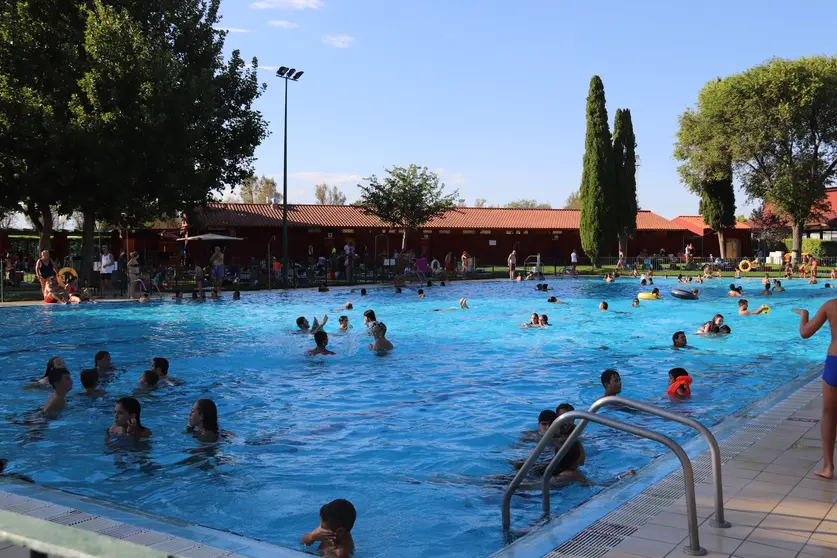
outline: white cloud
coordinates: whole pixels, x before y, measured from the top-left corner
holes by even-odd
[[[292,10],[319,9],[325,5],[322,0],[260,0],[250,4],[250,7],[254,9],[275,9]]]
[[[260,65],[257,70],[270,71],[272,72],[277,70],[279,68],[275,66],[264,65]]]
[[[214,28],[217,30],[221,31],[225,31],[229,33],[249,33],[250,31],[251,30],[240,28]]]
[[[354,41],[354,37],[349,36],[345,35],[340,35],[336,36],[325,36],[322,41],[325,44],[337,48],[349,48]]]
[[[298,27],[297,24],[290,21],[282,20],[270,20],[267,24],[273,27],[285,29],[292,29]]]
[[[443,168],[438,168],[435,172],[439,177],[441,182],[450,185],[459,185],[463,184],[467,182],[467,178],[463,174],[457,173],[452,173],[447,171]]]
[[[289,175],[292,179],[311,182],[313,184],[325,183],[337,185],[344,184],[355,184],[364,180],[359,174],[345,174],[314,171],[312,172],[299,172]]]

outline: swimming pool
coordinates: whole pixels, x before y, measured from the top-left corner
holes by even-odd
[[[535,428],[539,411],[566,401],[583,408],[601,395],[600,373],[610,366],[622,372],[623,395],[676,409],[710,426],[822,361],[829,338],[823,334],[803,343],[797,333],[798,316],[789,310],[798,304],[813,311],[834,292],[796,280],[768,301],[773,311],[767,316],[738,317],[736,299],[726,299],[728,280],[709,281],[699,302],[672,300],[673,279],[656,281],[666,298],[629,308],[639,281],[551,280],[552,293],[537,293],[531,283],[485,282],[426,288],[427,299],[374,286],[366,298],[343,290],[245,295],[242,300],[73,307],[7,308],[0,310],[0,455],[10,460],[10,470],[32,477],[38,483],[296,548],[301,535],[316,526],[319,506],[337,497],[352,500],[359,513],[353,532],[360,558],[392,556],[483,556],[501,548],[500,507],[503,485],[492,480],[512,472],[509,461],[527,456],[533,444],[520,444],[521,431]],[[584,435],[588,461],[583,470],[595,485],[564,488],[552,502],[557,514],[583,502],[628,469],[642,467],[662,452],[660,446],[592,425]],[[62,418],[45,423],[34,414],[48,393],[21,388],[25,381],[41,377],[48,358],[58,353],[66,359],[79,392],[78,371],[91,366],[94,352],[109,349],[115,364],[128,370],[108,385],[108,398],[92,402],[72,393]],[[143,423],[155,432],[150,442],[134,448],[113,449],[103,445],[104,431],[112,422],[113,399],[130,394],[153,356],[166,356],[171,362],[170,374],[186,383],[141,396]],[[208,396],[218,404],[221,427],[236,435],[212,452],[196,451],[197,443],[183,432],[193,401]],[[306,358],[301,354],[313,345],[310,336],[290,334],[296,317],[330,314],[330,346],[339,356]],[[368,352],[361,312],[373,307],[397,349],[381,357]],[[683,365],[695,379],[691,401],[673,403],[664,396],[669,368]],[[521,533],[540,518],[539,493],[533,498],[514,496],[512,513],[513,529]],[[733,335],[722,338],[702,338],[691,333],[718,311],[724,315]],[[685,427],[640,415],[633,419],[682,441],[693,436]],[[520,330],[532,311],[548,313],[551,329]],[[696,351],[672,351],[671,333],[684,329]],[[355,327],[348,335],[335,332],[338,314],[348,314]],[[464,295],[472,310],[433,311],[454,306]],[[745,293],[757,290],[758,280],[744,280]],[[352,299],[356,310],[332,311]],[[596,310],[601,299],[610,302],[610,313]],[[547,304],[550,294],[571,304]],[[752,309],[763,297],[750,296]]]

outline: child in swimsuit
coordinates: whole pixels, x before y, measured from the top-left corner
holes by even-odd
[[[689,397],[691,393],[690,385],[693,380],[685,369],[681,368],[674,368],[669,371],[669,383],[666,394],[670,397]]]

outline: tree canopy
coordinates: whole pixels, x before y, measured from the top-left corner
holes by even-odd
[[[360,206],[365,213],[375,216],[388,225],[403,228],[402,250],[406,249],[407,230],[420,227],[434,217],[439,217],[456,209],[456,201],[460,198],[457,190],[445,195],[445,185],[441,183],[437,174],[413,164],[406,168],[396,166],[385,170],[389,176],[380,181],[376,175],[367,178],[368,185],[358,185],[361,192]]]
[[[281,202],[282,194],[277,191],[277,185],[275,179],[263,175],[258,178],[254,173],[245,178],[241,186],[237,198],[244,203],[266,203],[267,198],[278,198]]]
[[[611,237],[610,232],[614,231],[611,218],[612,207],[609,203],[613,201],[611,196],[613,175],[611,156],[611,138],[607,116],[605,94],[603,84],[599,76],[593,76],[590,83],[586,110],[587,122],[580,193],[581,201],[580,230],[582,247],[595,267],[599,256],[605,252]]]
[[[315,192],[315,198],[318,204],[323,205],[346,205],[346,195],[335,185],[329,188],[328,184],[323,183],[314,186]]]
[[[580,194],[578,190],[577,190],[570,193],[566,200],[564,204],[563,209],[574,210],[581,210],[581,199]]]
[[[723,173],[727,162],[731,163],[735,176],[750,199],[762,200],[792,225],[794,257],[798,259],[805,222],[825,208],[825,187],[834,182],[837,169],[837,57],[819,56],[794,60],[774,59],[736,75],[712,81],[701,90],[695,108],[687,110],[681,117],[675,154],[684,163],[679,171],[687,185],[701,179],[707,169],[715,169],[712,173]]]
[[[506,203],[504,207],[508,208],[529,209],[551,209],[551,204],[539,202],[534,199],[521,199],[519,200],[513,201]]]
[[[630,109],[617,109],[615,114],[612,145],[613,169],[614,175],[612,184],[614,189],[613,196],[611,218],[612,224],[619,239],[622,250],[627,254],[627,240],[635,236],[637,225],[636,221],[638,208],[636,185],[636,141],[633,129]]]

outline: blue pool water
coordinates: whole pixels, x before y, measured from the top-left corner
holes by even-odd
[[[366,298],[343,290],[245,295],[241,302],[224,301],[0,309],[0,455],[10,460],[11,470],[31,477],[38,483],[296,548],[301,535],[318,525],[318,507],[334,498],[349,498],[359,511],[354,534],[360,558],[395,556],[483,556],[501,548],[500,504],[503,490],[492,479],[512,472],[510,461],[525,457],[533,444],[519,444],[521,431],[536,427],[538,412],[566,401],[583,408],[601,395],[600,373],[609,366],[621,371],[626,396],[673,408],[710,426],[823,361],[828,335],[802,341],[797,334],[798,317],[789,310],[798,304],[813,311],[834,292],[796,280],[769,301],[773,311],[767,316],[738,317],[736,300],[725,297],[729,280],[709,281],[699,303],[667,299],[629,308],[639,281],[626,279],[611,285],[595,279],[551,280],[554,293],[537,293],[531,283],[484,282],[429,288],[426,300],[374,286]],[[566,488],[552,502],[559,514],[583,502],[627,469],[642,467],[662,452],[659,446],[593,426],[584,435],[588,462],[583,469],[595,486]],[[73,393],[61,418],[47,422],[36,415],[48,392],[23,389],[24,382],[41,377],[49,356],[63,355],[80,392],[79,371],[92,365],[94,352],[109,349],[115,364],[128,370],[107,385],[108,398],[93,402]],[[149,443],[116,450],[102,443],[116,398],[130,394],[153,356],[169,357],[170,375],[186,383],[141,396],[143,423],[155,433]],[[183,433],[191,404],[202,396],[218,403],[221,427],[236,435],[212,452],[200,452],[194,439]],[[296,316],[330,313],[330,346],[339,356],[310,358],[301,354],[313,345],[310,336],[290,334]],[[396,350],[382,357],[369,353],[361,315],[370,307],[387,326]],[[691,401],[671,402],[664,396],[669,368],[683,365],[695,379]],[[513,498],[513,529],[520,534],[538,521],[540,502],[524,495]],[[692,332],[719,311],[734,332],[727,338],[702,338]],[[693,434],[679,425],[640,415],[633,419],[683,441]],[[549,314],[550,329],[521,330],[532,311]],[[684,329],[696,351],[671,351],[671,333]],[[348,335],[335,332],[338,314],[348,314],[355,327]],[[465,295],[472,310],[433,311],[454,306]],[[657,284],[666,296],[676,281],[659,279]],[[571,303],[565,306],[545,303],[550,294]],[[611,313],[596,310],[600,300],[609,300]],[[332,311],[352,299],[356,310]],[[745,291],[757,291],[757,280],[744,281]],[[749,296],[753,309],[763,298]]]

